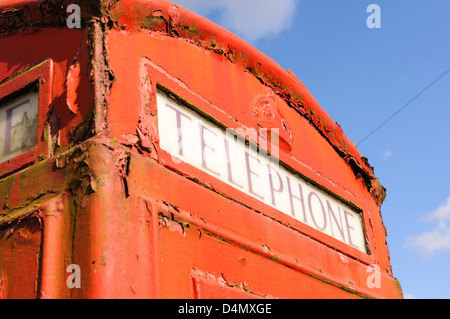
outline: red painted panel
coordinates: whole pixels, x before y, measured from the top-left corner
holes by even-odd
[[[231,33],[202,18],[166,1],[116,1],[81,2],[86,29],[69,30],[62,21],[51,20],[45,15],[60,9],[47,2],[21,1],[16,10],[11,11],[12,1],[0,3],[0,20],[11,29],[0,29],[0,46],[9,50],[0,50],[0,89],[0,98],[18,90],[28,80],[43,79],[46,90],[40,105],[40,128],[51,136],[40,136],[41,150],[28,163],[19,157],[6,164],[21,168],[8,170],[0,180],[0,221],[2,229],[0,241],[0,296],[7,298],[289,298],[401,298],[401,289],[392,274],[380,211],[384,191],[366,162],[300,81],[273,61]],[[278,127],[283,143],[279,158],[286,166],[335,197],[359,207],[362,212],[368,250],[366,254],[275,209],[186,163],[177,163],[159,145],[159,129],[166,123],[158,123],[157,90],[164,90],[221,127],[238,128]],[[81,268],[81,288],[68,288],[66,267],[72,263]],[[380,287],[369,287],[368,280],[370,264],[380,268]],[[12,18],[28,12],[37,13],[16,25]],[[19,219],[36,208],[40,213],[26,219]],[[44,61],[45,70],[32,68]],[[50,20],[41,23],[43,16]]]
[[[38,295],[38,280],[40,260],[41,242],[41,223],[38,216],[32,216],[15,222],[10,225],[4,225],[0,230],[0,299],[23,299],[36,298]]]

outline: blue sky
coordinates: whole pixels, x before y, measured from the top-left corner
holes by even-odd
[[[173,1],[222,25],[245,39],[285,68],[289,68],[308,88],[320,104],[342,128],[351,141],[358,142],[430,84],[450,67],[450,1],[446,0],[254,0],[176,0]],[[450,73],[448,73],[357,147],[362,155],[368,158],[382,184],[387,190],[387,196],[381,211],[388,234],[388,242],[394,275],[400,282],[406,298],[450,298],[450,128]],[[378,4],[381,10],[381,28],[368,29],[366,21],[370,14],[365,11],[370,4]]]

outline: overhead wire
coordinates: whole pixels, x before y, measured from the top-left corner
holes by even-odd
[[[423,89],[407,102],[398,109],[391,115],[369,133],[363,138],[358,142],[355,144],[358,146],[365,141],[375,133],[379,130],[391,120],[407,107],[420,96],[433,86],[436,83],[441,79],[448,73],[450,72],[450,67],[449,67],[435,79]]]

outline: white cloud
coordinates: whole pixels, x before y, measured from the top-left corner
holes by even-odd
[[[206,0],[171,0],[175,3],[205,17],[212,12],[219,14],[219,23],[224,27],[251,42],[266,38],[275,37],[283,31],[289,29],[292,25],[298,0],[280,0],[276,1],[270,0],[216,0],[212,1]]]
[[[433,230],[414,236],[408,237],[404,245],[407,247],[412,248],[421,254],[424,259],[430,259],[435,253],[440,252],[450,251],[450,227],[447,223],[450,219],[450,196],[443,205],[440,206],[434,211],[424,216],[422,220],[435,223],[435,226]]]
[[[446,203],[442,204],[439,208],[430,214],[426,215],[426,219],[430,221],[434,221],[441,222],[450,221],[450,197],[448,197],[446,201]]]
[[[393,155],[393,152],[391,150],[387,149],[381,151],[382,153],[382,155],[385,160],[389,158]]]
[[[437,252],[442,251],[446,251],[450,250],[450,228],[444,224],[439,226],[435,229],[429,232],[426,232],[416,236],[409,237],[406,243],[406,247],[411,247],[418,251],[425,259],[429,259]]]

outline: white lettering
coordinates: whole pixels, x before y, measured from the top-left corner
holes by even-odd
[[[288,215],[361,251],[366,253],[365,237],[360,214],[336,198],[308,182],[298,175],[291,172],[282,167],[279,163],[268,156],[266,150],[256,146],[252,141],[259,141],[258,132],[253,129],[236,129],[233,134],[230,129],[225,130],[203,118],[195,112],[178,104],[163,94],[158,92],[158,114],[160,147],[171,155],[176,160],[181,160],[207,173],[272,207]],[[180,132],[174,139],[172,132]],[[263,134],[267,134],[267,129]]]
[[[66,13],[72,13],[67,17],[66,22],[67,27],[72,29],[75,28],[81,28],[81,9],[79,5],[75,4],[71,4],[67,6]]]
[[[211,313],[212,309],[212,306],[207,306],[197,305],[195,306],[191,305],[187,305],[189,304],[187,303],[183,306],[179,306],[178,311],[179,314],[205,314],[207,318]]]
[[[366,272],[371,273],[371,275],[369,275],[366,281],[367,287],[371,289],[376,288],[381,288],[381,276],[380,267],[377,265],[374,264],[367,266]]]
[[[381,28],[381,9],[379,5],[375,4],[371,4],[367,7],[366,12],[368,13],[372,13],[372,14],[368,16],[366,23],[368,28],[372,29],[375,28]]]
[[[69,275],[66,281],[67,287],[71,289],[74,288],[81,288],[81,270],[78,264],[72,264],[68,266],[66,270],[68,272],[74,272],[70,275]]]

